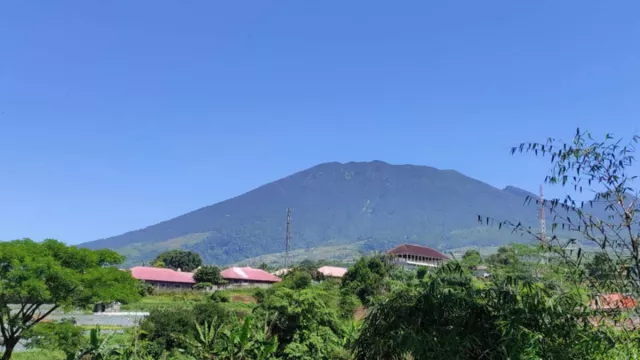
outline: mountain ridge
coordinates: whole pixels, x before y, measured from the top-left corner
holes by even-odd
[[[477,223],[477,215],[534,224],[536,216],[535,206],[524,205],[523,190],[512,187],[507,191],[466,176],[455,170],[441,170],[433,167],[408,164],[394,165],[378,160],[367,162],[327,162],[294,173],[228,199],[143,228],[112,237],[97,240],[79,245],[90,248],[108,247],[127,255],[130,264],[149,260],[160,251],[178,247],[198,251],[207,262],[226,264],[265,254],[280,252],[283,247],[286,208],[292,208],[294,249],[346,244],[358,242],[363,250],[379,250],[406,241],[442,248],[476,244],[493,245],[513,241],[512,237]]]

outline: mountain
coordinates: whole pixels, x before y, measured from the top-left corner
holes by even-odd
[[[536,200],[540,197],[539,196],[533,193],[523,189],[512,186],[507,186],[502,190],[505,192],[513,194],[517,196],[526,198],[529,197],[533,200],[532,201]]]
[[[478,215],[487,216],[502,220],[520,221],[526,225],[536,226],[536,203],[524,205],[524,190],[502,190],[452,170],[441,170],[426,166],[394,165],[379,161],[372,162],[324,163],[265,185],[236,197],[145,228],[109,238],[90,242],[80,245],[91,249],[111,248],[127,256],[129,265],[151,259],[161,251],[178,247],[199,252],[207,263],[228,264],[265,254],[282,252],[284,248],[286,209],[292,208],[292,249],[302,249],[358,243],[360,251],[381,250],[406,242],[422,244],[442,249],[476,245],[491,246],[521,240],[519,236],[478,223]]]

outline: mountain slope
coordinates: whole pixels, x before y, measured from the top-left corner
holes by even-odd
[[[140,230],[129,232],[122,235],[83,244],[87,248],[111,248],[127,255],[129,264],[151,259],[160,251],[178,247],[198,251],[208,263],[227,264],[263,254],[282,252],[284,247],[285,213],[287,207],[292,208],[292,227],[293,249],[300,249],[362,242],[362,250],[384,249],[402,242],[420,243],[444,249],[469,245],[492,245],[518,240],[506,231],[502,231],[477,224],[478,214],[535,226],[536,216],[535,204],[523,205],[524,197],[517,191],[504,191],[451,170],[440,170],[426,166],[392,165],[378,161],[373,162],[325,163],[265,185],[242,195]]]

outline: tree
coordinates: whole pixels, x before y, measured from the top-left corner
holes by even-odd
[[[387,263],[381,257],[363,257],[358,260],[354,266],[350,268],[343,278],[342,283],[342,288],[347,290],[357,296],[363,304],[367,305],[371,303],[372,298],[377,294],[379,294],[384,285],[384,281],[390,269]]]
[[[480,254],[478,250],[472,249],[468,250],[467,250],[463,256],[462,261],[463,266],[464,266],[469,269],[474,269],[482,263],[482,259]]]
[[[256,308],[254,312],[257,317],[266,320],[272,336],[277,336],[279,345],[277,354],[278,358],[291,359],[325,360],[334,359],[334,354],[338,349],[337,345],[344,334],[345,330],[336,313],[326,302],[328,297],[323,293],[311,288],[299,290],[294,290],[284,287],[274,287],[269,289],[265,298]]]
[[[476,288],[470,276],[454,263],[443,267],[416,287],[396,291],[387,299],[376,304],[364,321],[362,332],[356,341],[354,351],[356,359],[493,359],[602,359],[602,351],[608,351],[610,338],[589,323],[587,312],[582,311],[581,299],[570,293],[553,292],[540,283],[523,282],[512,280],[501,282],[485,288]]]
[[[55,240],[48,240],[38,243],[28,239],[0,243],[0,333],[5,352],[1,360],[10,360],[15,347],[23,336],[55,310],[77,307],[86,307],[94,303],[117,301],[125,303],[135,301],[140,298],[137,282],[128,272],[120,270],[113,266],[123,262],[123,257],[109,250],[96,251],[68,246]]]
[[[192,251],[174,249],[161,253],[153,260],[152,265],[155,266],[162,267],[189,272],[193,271],[202,265],[202,260],[199,254]]]
[[[217,266],[213,265],[206,265],[199,268],[195,273],[193,277],[196,283],[209,283],[215,285],[219,285],[225,283],[225,282],[221,275],[220,270]]]

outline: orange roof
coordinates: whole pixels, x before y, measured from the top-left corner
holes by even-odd
[[[633,297],[621,294],[622,293],[614,293],[610,294],[599,295],[596,299],[591,301],[590,308],[593,309],[609,310],[614,309],[628,309],[633,308],[637,306],[637,301]]]

